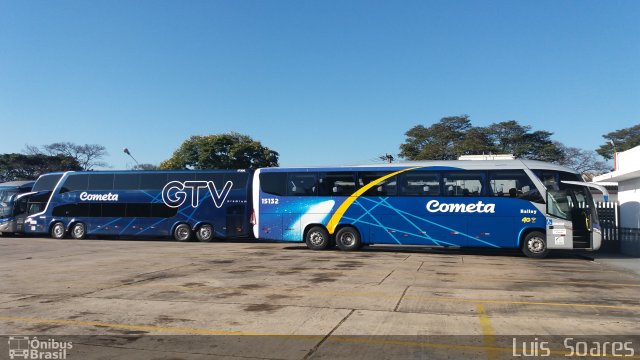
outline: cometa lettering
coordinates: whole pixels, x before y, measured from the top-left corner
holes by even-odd
[[[118,194],[106,193],[108,194],[89,194],[86,192],[82,192],[80,195],[80,200],[83,201],[118,201]]]
[[[486,204],[481,201],[474,203],[465,204],[459,203],[450,204],[448,203],[441,203],[437,200],[430,200],[426,205],[426,210],[433,213],[438,212],[442,212],[469,213],[495,213],[495,204]]]

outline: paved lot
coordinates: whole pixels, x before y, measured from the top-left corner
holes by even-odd
[[[485,354],[490,358],[506,349],[500,341],[503,335],[640,335],[640,275],[570,254],[559,254],[544,260],[532,260],[513,253],[443,251],[409,248],[376,247],[353,253],[336,251],[314,252],[299,244],[250,242],[181,244],[167,241],[60,240],[0,237],[0,333],[8,335],[115,335],[79,342],[73,351],[85,358],[209,358],[215,356],[270,358],[396,357],[419,358],[428,350],[445,357]],[[471,345],[451,345],[446,335],[467,335],[453,338]],[[154,337],[149,335],[221,335],[208,337]]]

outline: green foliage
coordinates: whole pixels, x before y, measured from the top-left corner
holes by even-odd
[[[83,170],[78,161],[72,157],[60,155],[52,156],[41,154],[31,155],[17,154],[0,154],[0,182],[20,180],[32,180],[45,173],[59,171]]]
[[[612,159],[614,151],[613,147],[610,142],[611,140],[615,145],[615,150],[618,152],[625,151],[640,145],[640,124],[628,128],[622,129],[603,135],[603,138],[607,140],[607,142],[599,147],[596,151],[603,157],[607,159]]]
[[[487,129],[491,143],[499,154],[512,154],[517,158],[547,161],[551,162],[556,161],[562,157],[562,151],[555,145],[551,139],[552,132],[544,131],[537,131],[531,132],[531,126],[521,125],[514,120],[490,124]]]
[[[193,136],[186,140],[174,153],[170,159],[163,161],[160,165],[160,169],[241,169],[278,166],[278,153],[264,146],[259,142],[248,136],[234,132],[229,133],[201,136]]]
[[[405,133],[407,137],[405,143],[400,145],[400,156],[412,160],[449,160],[456,159],[460,154],[461,149],[460,144],[465,138],[466,132],[472,127],[468,115],[464,115],[453,117],[446,117],[429,127],[418,125],[412,128]]]
[[[531,132],[531,126],[524,126],[513,120],[491,124],[487,127],[473,127],[468,115],[452,117],[445,117],[438,122],[428,127],[417,125],[406,132],[407,139],[400,147],[400,156],[410,160],[453,160],[462,155],[483,154],[491,153],[512,154],[519,158],[547,161],[556,161],[562,157],[562,152],[550,139],[552,133],[545,131],[537,131]]]

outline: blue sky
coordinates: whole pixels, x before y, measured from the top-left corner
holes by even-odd
[[[603,141],[601,134],[640,123],[640,1],[331,1],[14,1],[0,0],[0,123],[4,130],[0,153],[20,152],[26,144],[40,145],[60,141],[104,144],[111,155],[106,159],[115,169],[125,168],[133,162],[121,151],[126,146],[140,162],[157,163],[167,158],[189,136],[235,131],[247,134],[280,153],[282,166],[367,163],[384,152],[396,154],[407,130],[417,124],[430,125],[445,116],[469,114],[475,126],[514,119],[533,128],[554,132],[553,138],[571,146],[595,150]]]

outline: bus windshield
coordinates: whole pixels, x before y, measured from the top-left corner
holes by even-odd
[[[10,190],[0,190],[0,219],[6,218],[11,216],[12,212],[14,199],[16,194],[18,194],[17,190],[12,189]]]

